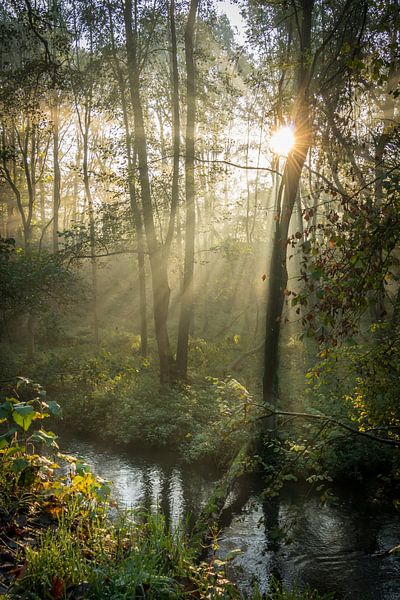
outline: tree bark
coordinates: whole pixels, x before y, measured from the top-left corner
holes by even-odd
[[[53,133],[53,230],[52,234],[53,248],[53,252],[57,253],[59,249],[59,240],[58,236],[59,224],[59,212],[61,197],[61,175],[59,159],[59,110],[58,101],[54,93],[54,103],[52,109]]]
[[[130,126],[128,109],[126,99],[126,88],[125,81],[118,58],[115,46],[111,7],[108,5],[110,21],[110,29],[115,71],[120,93],[124,124],[128,169],[128,182],[131,211],[137,239],[137,249],[138,271],[140,324],[140,352],[143,357],[148,355],[147,301],[145,261],[145,248],[142,216],[139,208],[134,180],[134,172],[136,165],[136,153],[133,146]]]
[[[157,240],[154,222],[147,154],[147,144],[140,90],[140,84],[139,63],[137,53],[137,22],[133,28],[132,15],[132,0],[126,0],[124,10],[129,83],[131,100],[134,118],[135,136],[135,143],[137,151],[139,167],[139,175],[145,234],[149,253],[152,280],[154,320],[160,365],[160,380],[162,384],[171,382],[172,374],[173,358],[168,333],[167,324],[170,296],[170,290],[168,280],[167,263],[162,246]]]
[[[178,56],[175,17],[175,0],[171,0],[169,7],[170,28],[171,38],[171,73],[172,95],[172,129],[173,151],[173,167],[171,197],[171,206],[169,224],[165,243],[166,249],[169,252],[173,237],[176,221],[177,208],[179,203],[179,173],[180,151],[180,119],[179,86]]]
[[[277,400],[277,377],[279,362],[279,343],[282,315],[288,278],[286,260],[289,224],[297,196],[301,174],[310,145],[310,123],[309,88],[308,65],[311,46],[311,25],[314,0],[302,0],[301,7],[300,51],[293,120],[296,140],[295,148],[288,155],[278,196],[276,222],[272,253],[270,262],[267,304],[264,356],[263,401],[275,407]]]
[[[97,302],[97,269],[96,248],[95,250],[96,242],[94,210],[93,199],[91,194],[88,163],[88,141],[90,125],[90,110],[85,110],[85,126],[83,134],[83,161],[82,165],[85,195],[87,201],[89,216],[89,228],[90,244],[91,262],[92,284],[92,292],[93,296],[92,301],[93,318],[94,338],[95,344],[97,345],[99,341],[98,309]]]
[[[185,160],[186,221],[185,236],[185,248],[183,290],[181,298],[181,309],[179,322],[176,367],[178,376],[184,380],[187,376],[189,331],[193,317],[194,303],[193,285],[194,265],[195,231],[196,222],[195,207],[195,188],[194,165],[195,137],[196,102],[196,79],[194,55],[194,36],[196,15],[198,6],[198,0],[191,0],[189,13],[185,31],[185,51],[187,82],[186,80],[187,100],[186,141]]]

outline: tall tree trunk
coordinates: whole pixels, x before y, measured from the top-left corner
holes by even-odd
[[[390,90],[394,88],[394,81],[400,79],[396,75],[396,55],[397,49],[395,32],[393,30],[391,38],[391,67],[389,71],[384,100],[382,107],[382,113],[383,131],[375,142],[374,160],[375,180],[374,188],[375,204],[375,208],[381,208],[384,196],[383,189],[383,182],[385,177],[384,156],[391,136],[390,132],[394,122],[395,110],[395,100]],[[386,315],[385,299],[386,295],[385,285],[382,282],[378,289],[374,292],[374,301],[370,307],[371,316],[373,321],[377,322],[385,319]],[[383,262],[384,258],[380,252],[375,258],[377,265]]]
[[[179,323],[176,364],[178,377],[187,378],[188,344],[190,327],[193,316],[194,301],[193,286],[194,264],[195,229],[195,189],[194,166],[195,136],[196,101],[196,90],[194,52],[194,35],[196,15],[198,6],[198,0],[191,0],[189,13],[185,31],[185,51],[187,82],[186,86],[187,94],[187,111],[186,134],[185,165],[186,217],[183,292],[181,298],[181,309]]]
[[[55,92],[53,99],[52,115],[53,127],[53,229],[52,234],[53,248],[53,252],[57,253],[59,249],[59,239],[58,235],[59,225],[59,212],[61,197],[61,175],[59,157],[59,109],[58,100]]]
[[[302,171],[310,145],[310,123],[309,88],[308,72],[309,56],[311,45],[311,25],[314,0],[302,0],[301,5],[300,57],[296,88],[293,122],[295,126],[295,133],[296,145],[287,157],[282,180],[278,195],[278,202],[273,247],[270,263],[265,336],[264,360],[263,397],[265,403],[275,406],[277,401],[277,377],[279,362],[279,344],[281,321],[288,278],[286,261],[288,233],[290,220],[296,200]]]
[[[128,167],[128,180],[130,203],[131,211],[137,239],[137,249],[138,271],[140,324],[140,351],[142,356],[147,356],[148,352],[147,304],[146,282],[145,259],[145,245],[142,216],[139,208],[134,180],[136,163],[136,152],[133,147],[126,96],[126,86],[124,76],[119,62],[115,45],[111,6],[108,4],[111,39],[113,55],[113,62],[120,93],[124,125]]]
[[[172,95],[172,130],[173,152],[173,167],[171,197],[171,206],[169,224],[165,244],[167,253],[169,252],[173,237],[176,221],[176,215],[179,202],[179,173],[180,151],[180,120],[179,87],[178,57],[175,18],[175,0],[171,0],[169,7],[170,30],[171,38],[171,73]]]
[[[85,129],[83,137],[83,164],[82,162],[84,185],[85,195],[87,203],[89,215],[89,229],[90,243],[92,286],[92,302],[94,339],[96,345],[99,341],[98,308],[97,296],[98,292],[97,272],[96,245],[95,224],[93,198],[91,193],[88,163],[88,141],[90,122],[88,119],[87,114],[85,114]]]
[[[81,153],[82,149],[81,144],[81,140],[79,132],[76,137],[76,145],[75,164],[74,175],[73,173],[72,200],[73,204],[72,211],[72,220],[74,225],[77,225],[79,217],[79,185],[80,179],[79,172],[79,168],[81,161]]]
[[[134,29],[132,19],[132,0],[126,0],[124,8],[124,17],[126,37],[128,69],[130,93],[134,118],[135,136],[135,143],[138,157],[142,207],[143,211],[144,225],[149,255],[152,279],[154,319],[160,365],[160,383],[170,383],[172,375],[173,358],[168,333],[167,324],[170,296],[170,290],[168,280],[167,264],[162,246],[157,240],[154,222],[147,154],[147,145],[142,104],[140,94],[140,84],[139,63],[137,55],[137,42],[136,21]]]

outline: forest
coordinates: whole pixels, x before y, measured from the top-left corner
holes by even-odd
[[[400,0],[3,0],[0,13],[0,599],[53,600],[211,599],[244,600],[395,600],[400,598],[400,48]]]

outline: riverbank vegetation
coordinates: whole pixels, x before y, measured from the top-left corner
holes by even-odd
[[[246,0],[224,8],[219,3],[92,0],[6,1],[0,9],[0,445],[4,485],[1,500],[6,519],[14,510],[41,511],[47,470],[55,468],[33,449],[56,439],[40,427],[40,414],[63,411],[63,429],[98,439],[115,448],[151,449],[175,451],[178,461],[216,466],[221,476],[256,473],[264,499],[277,496],[287,483],[304,483],[328,502],[336,483],[345,481],[364,486],[366,499],[398,509],[400,485],[399,333],[400,279],[399,87],[398,52],[400,15],[397,2],[301,0],[265,2]],[[60,597],[85,595],[76,586],[88,581],[94,594],[96,569],[90,556],[98,552],[101,576],[115,583],[136,555],[125,560],[118,527],[110,524],[100,501],[84,491],[78,524],[58,519],[55,539],[44,532],[27,550],[35,570],[33,594]],[[218,593],[218,575],[207,592],[208,576],[193,564],[187,542],[164,529],[161,516],[133,526],[126,539],[137,535],[140,550],[147,527],[155,529],[176,560],[152,565],[161,578],[148,595],[184,593],[186,578],[206,597]],[[48,567],[70,539],[78,539],[92,501],[105,513],[93,516],[93,537],[68,557],[79,565],[61,591],[52,590]],[[49,395],[25,399],[22,382],[39,381]],[[94,549],[106,522],[110,530],[110,546]],[[147,581],[136,576],[138,588],[123,588],[140,597]],[[116,572],[104,576],[108,556],[117,561]],[[224,582],[224,593],[237,593]],[[74,502],[76,489],[65,502]]]
[[[3,599],[23,598],[32,600],[74,598],[122,600],[133,598],[240,598],[239,590],[225,576],[223,562],[212,553],[204,560],[202,546],[193,543],[184,524],[179,524],[172,530],[161,513],[120,510],[110,496],[110,486],[91,473],[88,465],[59,451],[55,434],[43,428],[43,421],[51,415],[60,417],[60,407],[57,402],[48,400],[42,386],[20,378],[13,395],[0,405],[2,422],[8,425],[7,432],[1,436],[0,492],[0,592]],[[270,597],[276,600],[287,598],[316,600],[320,597],[315,593],[295,594],[282,592],[277,584],[273,584]],[[35,421],[41,423],[40,429],[34,428]],[[261,597],[255,589],[253,599]]]

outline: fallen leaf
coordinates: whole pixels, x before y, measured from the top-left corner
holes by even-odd
[[[63,598],[65,585],[63,581],[56,576],[53,576],[52,581],[52,589],[51,591],[54,598],[54,600],[60,600]]]

